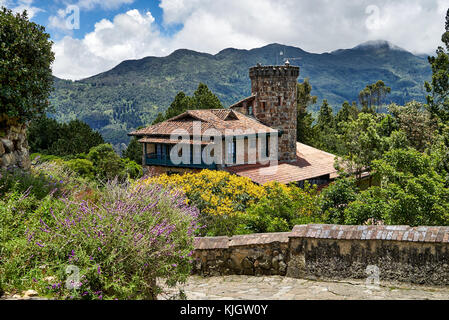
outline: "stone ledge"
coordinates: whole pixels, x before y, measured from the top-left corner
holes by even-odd
[[[228,249],[229,245],[229,238],[227,237],[205,237],[201,238],[195,238],[195,249],[198,250],[203,250],[222,249]]]
[[[199,237],[195,239],[195,249],[198,250],[225,249],[242,246],[261,245],[269,244],[277,242],[283,243],[287,244],[292,233],[290,231],[285,233],[274,233],[258,234],[242,235],[230,237]]]
[[[301,225],[294,227],[290,237],[295,238],[333,239],[344,240],[378,240],[393,241],[416,242],[441,243],[449,243],[449,227],[420,227],[398,226],[355,226],[333,225]]]
[[[230,240],[229,247],[245,246],[250,245],[257,245],[270,244],[276,242],[284,243],[288,243],[291,232],[285,233],[277,233],[257,234],[237,236],[233,236]]]

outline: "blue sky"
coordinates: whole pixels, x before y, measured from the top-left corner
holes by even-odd
[[[181,25],[169,26],[165,27],[162,22],[163,20],[163,10],[159,7],[160,1],[158,0],[140,0],[115,6],[110,9],[106,9],[96,4],[92,9],[87,10],[80,9],[80,29],[74,29],[72,35],[73,38],[82,39],[86,33],[93,31],[95,24],[102,19],[107,19],[111,20],[118,14],[134,9],[144,12],[150,11],[155,19],[155,21],[161,28],[164,34],[171,35],[180,29]],[[39,8],[41,11],[36,12],[31,20],[47,27],[48,31],[51,35],[53,40],[58,40],[66,34],[60,32],[60,30],[54,29],[49,26],[49,18],[58,14],[58,10],[65,9],[70,4],[77,4],[77,1],[60,1],[36,0],[31,2],[33,7]],[[21,1],[12,0],[8,2],[12,8],[19,5]],[[109,0],[103,0],[106,2]]]
[[[449,0],[215,0],[7,0],[0,0],[0,4],[17,11],[28,10],[32,20],[46,27],[54,42],[55,61],[52,69],[56,76],[67,79],[82,79],[108,70],[124,60],[142,58],[148,56],[166,56],[177,49],[184,48],[214,54],[226,48],[250,49],[273,43],[278,43],[299,47],[306,51],[319,53],[353,47],[370,40],[385,40],[414,53],[432,54],[438,46],[444,29],[444,18],[449,5]]]

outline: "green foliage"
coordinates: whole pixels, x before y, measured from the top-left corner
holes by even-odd
[[[359,101],[362,106],[362,112],[368,113],[376,111],[379,112],[384,103],[386,99],[387,95],[391,93],[391,88],[386,86],[382,80],[380,80],[375,83],[368,86],[360,92],[359,97]]]
[[[323,100],[323,103],[320,109],[317,120],[316,124],[313,128],[314,136],[315,142],[314,140],[313,146],[328,152],[332,153],[336,153],[338,150],[337,140],[335,139],[336,131],[336,125],[332,108],[329,105],[327,100]]]
[[[447,122],[449,119],[449,56],[447,52],[449,49],[449,9],[446,15],[445,33],[442,36],[442,41],[446,48],[439,46],[436,52],[436,57],[430,57],[428,58],[432,71],[432,82],[425,82],[425,87],[428,94],[427,98],[427,106],[430,113],[434,116],[440,118],[443,122]]]
[[[445,187],[445,179],[435,169],[432,162],[432,157],[412,149],[397,149],[387,152],[381,160],[374,161],[374,171],[382,178],[382,188],[375,187],[361,193],[355,202],[350,204],[345,212],[347,223],[365,223],[369,220],[374,221],[383,221],[387,224],[419,226],[448,225],[449,221],[449,189]]]
[[[0,282],[4,290],[10,291],[29,289],[37,290],[40,296],[61,299],[153,299],[162,291],[155,280],[159,278],[169,286],[185,281],[190,272],[190,267],[194,236],[198,225],[196,221],[197,209],[186,206],[183,196],[154,185],[145,188],[113,183],[108,183],[101,191],[93,202],[78,198],[77,194],[66,193],[64,198],[60,198],[51,193],[39,201],[34,195],[11,189],[6,197],[0,197]],[[79,288],[70,291],[65,285],[69,279],[66,271],[68,266],[76,266],[79,270]]]
[[[320,196],[320,208],[326,223],[333,224],[345,224],[345,217],[344,212],[348,204],[356,200],[358,190],[355,179],[340,178],[323,190]]]
[[[45,113],[49,106],[48,98],[52,89],[53,79],[51,65],[54,60],[54,55],[51,50],[52,46],[49,34],[45,33],[45,28],[29,21],[26,12],[15,14],[7,8],[0,7],[0,115],[6,114],[9,118],[13,118],[23,123]]]
[[[90,179],[94,179],[95,175],[95,168],[92,162],[86,159],[73,159],[66,162],[65,161],[66,166],[76,173],[81,176]]]
[[[388,126],[389,120],[386,123],[379,120],[387,116],[367,113],[360,113],[357,119],[339,123],[342,134],[337,136],[343,145],[345,151],[345,155],[340,164],[341,168],[359,178],[363,172],[371,170],[372,161],[380,158],[386,149],[386,137],[382,135],[382,131],[386,131],[385,126]]]
[[[143,176],[143,173],[142,166],[134,161],[133,161],[126,158],[121,160],[124,162],[125,167],[125,171],[128,177],[132,179],[137,179]]]
[[[197,89],[194,93],[192,97],[187,96],[183,91],[179,92],[176,96],[174,100],[163,116],[160,112],[157,117],[152,124],[156,124],[164,121],[181,114],[188,110],[201,109],[219,109],[223,108],[222,104],[216,95],[214,95],[204,83],[200,83]]]
[[[125,165],[121,158],[116,154],[114,150],[110,144],[101,144],[91,149],[87,157],[93,164],[95,168],[97,178],[104,181],[108,180],[112,180],[116,178],[123,181],[126,177],[125,169]]]
[[[55,120],[44,116],[31,122],[28,132],[28,138],[31,152],[49,154],[59,156],[71,156],[83,153],[87,153],[91,148],[104,143],[102,136],[97,132],[92,130],[89,125],[79,120],[74,120],[67,123],[59,123]]]
[[[74,187],[80,182],[78,181],[74,181],[72,172],[59,164],[53,162],[49,163],[40,164],[32,168],[31,172],[27,172],[19,169],[0,170],[0,198],[4,198],[7,194],[12,193],[31,195],[35,197],[37,200],[41,200],[50,194],[59,195],[63,194],[66,189]]]
[[[126,149],[122,152],[122,156],[123,158],[127,158],[137,163],[142,163],[143,148],[143,144],[138,142],[138,138],[134,137],[133,137],[130,142]]]
[[[303,143],[307,144],[311,144],[313,140],[313,119],[312,114],[307,111],[309,107],[317,102],[317,97],[311,95],[312,87],[309,82],[309,78],[306,78],[303,83],[297,85],[297,141]]]
[[[320,222],[320,217],[316,214],[319,212],[316,194],[316,189],[306,185],[304,190],[295,186],[285,186],[278,183],[271,183],[264,186],[266,190],[266,195],[247,210],[243,220],[244,230],[254,233],[279,232],[286,232],[291,231],[294,225]]]
[[[388,107],[389,112],[393,115],[397,122],[399,129],[404,132],[411,147],[423,152],[433,144],[437,136],[436,132],[438,129],[438,125],[436,119],[431,116],[430,112],[427,111],[421,103],[413,101],[408,103],[404,106],[400,106],[393,104]]]
[[[356,103],[354,101],[351,106],[347,101],[345,101],[342,106],[342,107],[338,112],[335,118],[335,121],[337,125],[342,122],[348,122],[348,121],[356,119],[358,116],[359,111]]]

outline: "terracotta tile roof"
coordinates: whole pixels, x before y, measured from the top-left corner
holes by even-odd
[[[273,166],[257,164],[251,165],[242,165],[230,167],[226,167],[225,170],[231,173],[246,177],[259,184],[264,184],[271,181],[277,181],[284,184],[316,178],[329,174],[331,179],[338,176],[337,171],[334,167],[334,163],[335,155],[334,155],[297,142],[297,160],[291,163],[283,162],[279,162],[277,166]]]
[[[172,140],[168,137],[164,138],[143,138],[139,140],[138,141],[138,142],[143,143],[152,143],[171,144],[177,144],[181,142],[181,140]],[[200,141],[196,141],[192,139],[189,139],[187,143],[188,144],[198,144],[207,145],[213,142]]]
[[[235,103],[229,107],[231,109],[236,107],[240,107],[244,102],[250,102],[254,100],[256,96],[254,95],[252,95]]]
[[[263,124],[254,118],[246,116],[239,112],[227,109],[213,109],[209,110],[190,110],[178,116],[158,124],[139,130],[133,132],[128,135],[135,136],[170,135],[177,129],[183,129],[193,136],[194,122],[197,121],[201,121],[201,134],[204,134],[207,129],[216,129],[220,134],[225,135],[227,130],[235,130],[240,129],[244,131],[249,129],[258,132],[276,132],[278,131]]]

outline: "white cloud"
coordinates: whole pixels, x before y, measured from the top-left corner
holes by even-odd
[[[223,49],[230,47],[248,49],[265,45],[273,42],[296,46],[310,52],[326,52],[342,48],[349,48],[369,40],[384,39],[415,53],[432,53],[440,43],[441,35],[444,29],[444,17],[449,4],[449,0],[306,0],[161,0],[160,6],[163,11],[163,26],[180,25],[180,30],[169,37],[163,36],[150,13],[146,15],[134,10],[116,16],[113,21],[102,20],[97,23],[94,31],[88,34],[80,41],[67,37],[56,43],[57,55],[54,71],[57,76],[77,79],[105,71],[125,59],[138,59],[149,55],[164,56],[176,49],[185,48],[214,54]],[[103,3],[95,0],[80,0],[86,7]],[[117,0],[110,2],[110,6],[132,0]]]
[[[80,8],[85,9],[91,10],[97,6],[99,6],[104,9],[108,10],[112,9],[116,9],[120,7],[121,5],[126,4],[130,4],[134,2],[134,0],[79,0],[77,4]]]
[[[56,59],[54,63],[53,70],[55,75],[63,78],[78,79],[92,75],[106,70],[111,68],[123,60],[139,58],[146,56],[152,53],[154,48],[161,48],[161,38],[158,30],[154,24],[154,18],[150,12],[143,14],[136,10],[131,10],[123,14],[119,14],[111,21],[104,19],[95,24],[95,29],[93,32],[86,34],[82,40],[76,39],[66,36],[62,40],[55,43],[54,48]]]
[[[33,1],[34,0],[20,0],[16,1],[0,0],[0,6],[5,6],[9,8],[14,12],[18,13],[22,13],[25,9],[27,11],[29,19],[33,18],[37,13],[44,11],[43,9],[36,7],[32,5]]]

